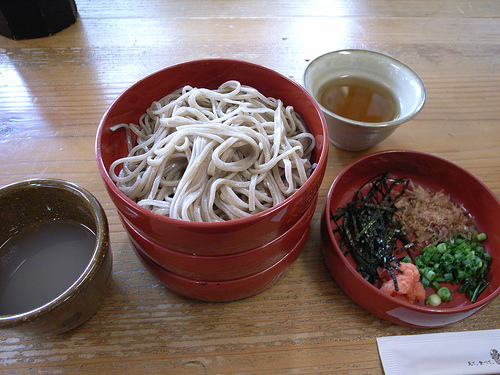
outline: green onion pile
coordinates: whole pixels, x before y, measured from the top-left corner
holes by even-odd
[[[470,298],[472,303],[476,302],[478,297],[488,284],[487,280],[488,274],[488,265],[491,259],[491,255],[485,252],[480,242],[486,240],[486,235],[482,233],[473,238],[469,239],[460,237],[456,237],[451,241],[442,242],[434,246],[430,246],[423,249],[420,256],[416,257],[414,261],[421,275],[421,281],[424,287],[431,286],[438,292],[442,288],[440,282],[448,282],[454,284],[461,284],[459,291],[466,294]],[[436,305],[437,299],[433,296],[434,300],[427,301],[432,305]],[[446,299],[440,298],[447,303]]]

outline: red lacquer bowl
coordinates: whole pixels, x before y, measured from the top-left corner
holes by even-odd
[[[200,255],[223,255],[243,252],[266,244],[275,240],[292,227],[304,214],[313,203],[322,181],[327,163],[328,143],[326,123],[321,110],[316,102],[302,86],[285,76],[265,67],[244,61],[224,59],[208,59],[183,63],[163,69],[142,79],[123,92],[111,105],[102,118],[98,128],[95,147],[98,166],[108,192],[117,209],[136,231],[157,244],[173,250]],[[316,162],[316,168],[303,186],[291,196],[281,203],[265,211],[245,218],[213,223],[197,223],[172,219],[151,212],[141,207],[124,195],[110,178],[108,172],[112,162],[128,153],[124,132],[112,132],[109,127],[121,123],[137,123],[140,117],[153,102],[187,84],[194,86],[214,89],[227,80],[237,80],[246,85],[252,86],[265,95],[282,100],[285,105],[291,105],[300,114],[317,141],[312,162]]]
[[[383,319],[398,324],[417,327],[434,327],[443,326],[467,318],[491,302],[500,292],[500,201],[480,180],[461,167],[442,158],[422,152],[406,150],[394,150],[371,154],[352,163],[339,174],[330,188],[323,213],[321,226],[324,259],[331,273],[339,285],[351,299],[366,310]],[[352,199],[355,192],[361,185],[376,175],[385,172],[391,172],[396,177],[407,177],[417,184],[434,191],[444,191],[455,203],[460,204],[475,218],[475,223],[479,231],[487,234],[488,238],[483,244],[484,249],[493,256],[488,280],[489,284],[479,297],[477,302],[473,303],[458,291],[453,293],[451,302],[434,307],[422,303],[412,304],[390,297],[368,282],[355,270],[356,264],[350,256],[344,256],[339,246],[339,237],[332,232],[335,225],[330,219],[330,211],[334,212]],[[426,294],[435,293],[429,287]]]
[[[294,226],[275,240],[262,246],[243,252],[219,256],[208,256],[188,254],[163,247],[149,240],[136,230],[122,216],[122,223],[127,231],[132,244],[146,256],[166,270],[176,274],[190,278],[202,280],[219,281],[229,280],[249,276],[264,270],[276,263],[293,249],[309,229],[311,220],[315,211],[317,198],[310,207]]]
[[[282,277],[300,255],[307,240],[309,235],[309,227],[300,240],[290,252],[267,269],[246,277],[223,281],[207,281],[194,279],[178,275],[168,271],[152,261],[147,257],[134,247],[136,253],[144,267],[157,279],[170,290],[184,296],[194,299],[209,302],[228,302],[250,297],[255,295],[270,287]]]

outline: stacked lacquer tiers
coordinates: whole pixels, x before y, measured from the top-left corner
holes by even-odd
[[[251,296],[267,288],[279,279],[299,256],[309,235],[310,223],[316,207],[318,192],[325,172],[328,148],[326,124],[319,106],[303,87],[287,77],[261,66],[236,60],[210,59],[189,62],[169,67],[141,80],[121,94],[110,107],[101,121],[96,139],[96,153],[101,174],[139,259],[150,272],[170,289],[186,296],[207,301],[229,301]],[[264,211],[244,218],[218,222],[194,222],[174,219],[157,214],[139,206],[120,191],[109,175],[109,169],[112,162],[126,155],[127,147],[124,132],[113,132],[110,128],[115,124],[136,122],[153,101],[157,100],[185,85],[215,89],[227,80],[235,80],[259,90],[264,95],[282,100],[285,105],[291,106],[300,114],[309,130],[314,135],[316,144],[311,162],[316,164],[314,170],[301,188],[281,203]]]

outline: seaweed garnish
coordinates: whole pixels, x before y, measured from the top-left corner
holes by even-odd
[[[402,261],[396,256],[405,250],[412,259],[415,255],[412,251],[416,251],[414,245],[408,238],[402,229],[401,223],[395,218],[394,214],[398,209],[395,205],[396,200],[404,194],[409,184],[409,180],[405,177],[399,178],[391,178],[391,172],[386,172],[378,175],[365,182],[356,192],[352,201],[347,203],[344,207],[337,209],[337,213],[330,212],[331,219],[335,222],[336,226],[334,233],[338,232],[340,236],[340,248],[344,249],[344,255],[350,253],[357,264],[356,270],[368,281],[373,284],[378,280],[379,276],[377,271],[379,267],[384,268],[389,272],[394,282],[395,290],[398,291],[398,287],[395,272],[403,272],[398,268]],[[362,194],[366,187],[369,187],[368,193]]]

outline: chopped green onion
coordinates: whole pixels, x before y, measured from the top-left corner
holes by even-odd
[[[423,276],[429,280],[429,281],[433,281],[436,277],[437,275],[435,271],[431,269],[430,269],[426,271]]]
[[[431,294],[426,300],[426,304],[430,304],[432,306],[437,306],[442,302],[441,297],[437,294]]]
[[[485,252],[480,242],[486,240],[486,235],[483,233],[471,239],[460,237],[456,237],[453,241],[448,241],[424,248],[419,256],[414,259],[415,264],[420,271],[422,284],[426,287],[430,285],[437,291],[441,289],[440,282],[448,282],[454,284],[461,284],[459,291],[466,294],[474,303],[487,285],[489,262],[491,262],[491,255]]]
[[[437,292],[437,294],[441,299],[444,302],[448,302],[452,299],[451,292],[447,287],[441,287]]]
[[[407,263],[411,263],[411,259],[410,256],[406,255],[403,259],[401,259],[402,262]]]
[[[443,279],[447,282],[451,282],[453,279],[453,274],[450,272],[446,273],[445,272]]]
[[[471,298],[472,302],[475,302],[482,291],[486,288],[489,283],[484,283],[484,285],[479,284],[474,291],[474,292]]]
[[[430,286],[431,282],[424,276],[422,276],[421,281],[421,282],[424,287],[424,288]]]
[[[440,285],[438,281],[436,280],[435,280],[431,282],[431,286],[437,291],[440,287]]]
[[[485,233],[481,233],[476,236],[477,241],[482,242],[487,239],[487,237]]]
[[[440,253],[444,253],[447,249],[446,243],[440,243],[437,247],[438,252]]]

